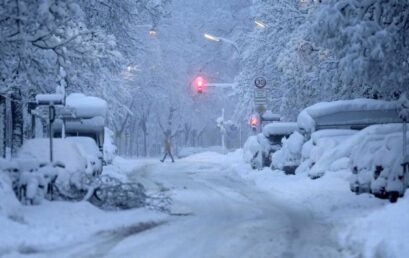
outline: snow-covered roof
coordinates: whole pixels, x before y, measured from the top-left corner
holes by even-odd
[[[103,117],[99,116],[88,119],[72,120],[70,120],[66,121],[65,128],[66,132],[74,131],[77,132],[84,132],[82,133],[89,132],[104,132],[105,120]],[[62,126],[62,120],[58,119],[57,119],[53,125],[53,130],[61,130]]]
[[[87,96],[83,94],[79,93],[73,93],[68,95],[66,99],[66,107],[71,108],[75,111],[76,118],[90,118],[98,116],[105,117],[107,112],[107,105],[106,101],[100,98],[92,96]]]
[[[266,110],[266,112],[262,114],[262,119],[266,121],[280,121],[281,117],[280,119],[280,114],[275,114],[268,110],[267,112]]]
[[[285,135],[290,134],[296,131],[297,131],[298,128],[297,123],[293,122],[273,122],[275,123],[266,124],[268,125],[264,126],[263,131],[264,136],[268,137],[271,135]]]
[[[346,100],[318,103],[302,110],[297,119],[298,127],[303,131],[310,133],[320,129],[331,128],[339,128],[343,127],[347,128],[360,127],[362,128],[373,124],[396,123],[401,121],[398,116],[399,112],[399,103],[397,102],[365,99],[355,99],[351,100]]]
[[[64,100],[64,96],[61,94],[40,94],[36,95],[36,100],[37,104],[63,104]]]

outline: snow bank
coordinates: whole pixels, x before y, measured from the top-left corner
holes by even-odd
[[[167,215],[143,209],[136,209],[124,211],[107,212],[99,209],[87,202],[72,203],[68,202],[46,202],[39,206],[25,206],[21,207],[21,213],[24,215],[17,221],[5,220],[0,217],[0,256],[6,254],[12,257],[20,257],[25,254],[25,250],[30,250],[34,253],[38,253],[47,257],[60,257],[59,248],[66,252],[72,250],[73,254],[69,257],[78,257],[78,253],[85,244],[91,241],[101,241],[101,243],[108,243],[109,237],[121,236],[121,231],[125,237],[127,230],[131,230],[136,227],[141,223],[146,223],[159,224],[167,219]]]
[[[224,152],[222,147],[220,146],[211,146],[209,147],[184,147],[180,149],[177,155],[179,158],[183,158],[196,154],[204,152],[209,152],[207,151],[213,152],[222,153]]]
[[[340,240],[342,245],[352,256],[357,257],[357,256],[365,258],[380,257],[388,257],[405,258],[409,253],[409,220],[405,219],[409,210],[409,195],[404,198],[400,199],[398,203],[386,205],[385,207],[374,212],[366,216],[357,219],[348,225],[344,232],[340,236]]]
[[[318,125],[332,126],[351,125],[360,125],[365,126],[365,125],[400,122],[398,115],[400,107],[398,102],[391,102],[378,100],[364,99],[354,99],[352,100],[346,100],[318,103],[307,108],[301,111],[297,119],[297,124],[302,131],[309,133],[316,131]]]
[[[77,118],[90,118],[98,116],[105,117],[107,112],[107,105],[106,101],[100,98],[92,96],[87,96],[83,94],[79,93],[73,93],[68,95],[66,99],[66,107],[71,108],[76,111],[75,112]]]
[[[0,218],[2,217],[4,219],[11,216],[15,213],[16,209],[20,207],[20,203],[18,201],[12,188],[12,183],[7,170],[17,168],[17,164],[0,158],[0,214]]]

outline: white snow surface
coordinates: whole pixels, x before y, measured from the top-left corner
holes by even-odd
[[[130,160],[115,158],[113,164],[119,171],[103,171],[111,173],[120,173],[131,181],[140,182],[151,192],[159,191],[173,198],[170,215],[140,209],[117,212],[100,211],[86,202],[75,203],[47,202],[39,206],[19,207],[17,213],[11,218],[4,216],[0,213],[0,256],[9,257],[178,257],[321,257],[406,257],[408,252],[409,221],[403,219],[409,208],[407,196],[394,205],[365,194],[357,196],[349,191],[346,173],[330,173],[319,180],[310,180],[305,173],[288,177],[280,171],[267,169],[255,172],[241,159],[243,154],[240,150],[226,155],[212,152],[206,152],[180,159],[173,163],[161,163],[157,160]]]

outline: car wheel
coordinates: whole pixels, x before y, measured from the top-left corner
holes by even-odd
[[[399,197],[399,192],[395,191],[391,191],[393,192],[389,192],[389,201],[392,203],[396,203]]]

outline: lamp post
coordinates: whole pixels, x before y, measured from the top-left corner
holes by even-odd
[[[256,26],[262,29],[266,28],[266,24],[262,21],[260,20],[256,20],[254,21],[256,25]]]
[[[226,43],[232,45],[237,52],[240,53],[240,51],[238,45],[234,41],[221,37],[215,36],[211,34],[207,33],[204,33],[204,37],[208,40],[216,42],[221,42]]]

